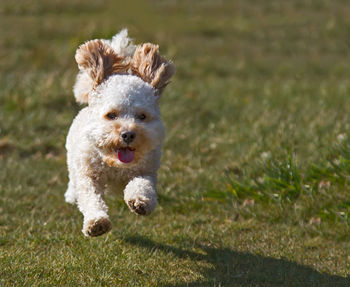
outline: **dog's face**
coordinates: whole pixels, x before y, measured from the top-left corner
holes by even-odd
[[[164,128],[161,119],[158,104],[158,98],[153,87],[136,76],[130,75],[113,75],[96,89],[90,96],[89,107],[91,115],[89,126],[89,138],[100,152],[104,161],[110,166],[119,167],[130,167],[139,163],[149,151],[158,147],[162,142],[164,138]]]
[[[159,147],[164,138],[164,128],[160,118],[158,103],[159,97],[175,72],[174,64],[158,54],[158,45],[148,44],[143,44],[132,49],[133,53],[126,56],[119,54],[107,41],[93,40],[81,45],[78,49],[75,57],[80,70],[74,89],[75,96],[78,102],[89,104],[90,117],[86,126],[89,140],[100,152],[105,163],[110,166],[121,167],[130,167],[139,163],[148,152]]]

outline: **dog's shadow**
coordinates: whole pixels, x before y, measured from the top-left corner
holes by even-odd
[[[203,252],[199,253],[182,249],[168,245],[157,243],[149,239],[137,235],[137,236],[126,237],[125,241],[131,244],[151,250],[160,250],[163,252],[172,254],[180,258],[189,258],[196,261],[204,261],[212,267],[205,267],[201,272],[204,279],[199,281],[191,282],[185,282],[177,284],[168,284],[164,286],[259,286],[343,286],[350,286],[350,278],[341,277],[318,272],[310,267],[302,265],[283,259],[278,259],[245,253],[239,252],[226,248],[218,248],[198,246]]]

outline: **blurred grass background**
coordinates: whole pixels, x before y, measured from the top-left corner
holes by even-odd
[[[19,1],[1,0],[0,5],[0,277],[1,286],[308,286],[349,286],[349,222],[350,200],[348,195],[350,167],[349,125],[350,61],[349,45],[350,33],[350,5],[346,0],[238,1],[97,1],[87,0]],[[77,209],[65,203],[63,197],[67,182],[64,144],[69,125],[80,108],[74,101],[72,90],[77,69],[73,56],[78,45],[89,39],[111,37],[125,26],[136,43],[151,42],[159,44],[162,53],[175,62],[178,73],[160,101],[167,132],[159,178],[160,205],[154,214],[146,218],[131,215],[119,195],[106,196],[114,229],[107,236],[91,239],[84,238],[81,232],[82,217]]]

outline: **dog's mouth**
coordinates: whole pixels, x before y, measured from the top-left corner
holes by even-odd
[[[129,163],[133,161],[134,159],[135,153],[135,149],[130,147],[125,147],[116,149],[118,160],[124,163]]]

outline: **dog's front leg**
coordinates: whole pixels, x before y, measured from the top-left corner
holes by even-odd
[[[149,215],[156,207],[157,203],[156,182],[156,178],[151,176],[140,176],[132,179],[126,186],[124,192],[124,199],[130,210],[140,215]]]
[[[103,234],[107,232],[111,229],[111,223],[108,217],[108,208],[104,201],[103,196],[103,188],[101,184],[94,180],[89,177],[85,176],[79,180],[77,187],[77,204],[84,217],[83,232],[85,236],[98,236]]]

